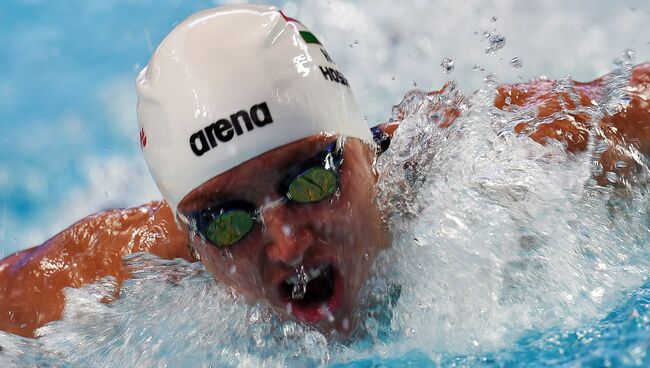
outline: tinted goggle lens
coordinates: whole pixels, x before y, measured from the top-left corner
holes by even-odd
[[[206,231],[206,235],[209,241],[220,247],[227,247],[241,240],[253,227],[254,223],[254,219],[250,212],[240,209],[235,209],[223,212],[208,224]]]
[[[202,211],[192,216],[197,222],[199,231],[206,240],[219,247],[228,247],[243,239],[253,228],[258,218],[256,213],[252,206],[243,202],[234,202],[217,210],[209,209]],[[335,158],[329,148],[325,155],[318,160],[318,164],[301,170],[299,174],[291,176],[290,180],[284,182],[282,187],[288,200],[299,203],[313,203],[321,201],[330,197],[336,193],[339,181],[338,166],[340,162],[342,151]]]
[[[286,195],[290,200],[301,203],[311,203],[320,201],[333,195],[337,189],[338,175],[334,172],[321,167],[314,167],[307,170],[295,178],[289,183]]]

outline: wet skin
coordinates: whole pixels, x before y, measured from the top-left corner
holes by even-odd
[[[287,168],[319,152],[333,137],[314,137],[271,151],[211,180],[190,194],[181,204],[184,212],[227,198],[243,199],[263,208],[263,223],[255,225],[252,233],[228,250],[218,249],[193,236],[192,242],[206,266],[216,279],[237,289],[251,301],[265,301],[287,317],[286,298],[278,288],[280,281],[295,273],[296,265],[308,267],[331,263],[340,277],[337,289],[340,293],[338,305],[331,305],[336,322],[319,319],[318,313],[291,314],[292,318],[308,320],[324,331],[346,331],[343,321],[347,318],[352,327],[357,292],[367,277],[367,267],[374,256],[388,241],[378,213],[372,203],[375,176],[372,170],[372,151],[353,139],[347,143],[342,167],[340,195],[324,202],[306,205],[284,203],[274,207],[267,205],[280,197],[275,185]],[[168,207],[162,202],[152,202],[136,208],[107,211],[83,219],[39,246],[16,253],[0,261],[0,329],[23,336],[33,336],[35,329],[61,317],[65,301],[63,291],[64,287],[79,287],[107,276],[114,276],[119,284],[130,276],[121,258],[134,252],[147,251],[163,258],[182,258],[190,260],[187,229],[178,228]],[[553,80],[499,86],[495,100],[495,107],[505,110],[517,107],[537,109],[537,118],[520,124],[514,129],[543,145],[554,139],[565,143],[568,151],[578,153],[585,150],[590,139],[605,140],[608,148],[599,159],[605,171],[613,171],[623,178],[632,177],[639,166],[626,151],[632,147],[647,158],[650,153],[650,64],[636,66],[628,90],[630,103],[600,120],[575,111],[576,103],[564,92],[555,92]],[[578,104],[585,106],[602,97],[604,77],[588,83],[578,83],[571,88],[580,98]],[[453,108],[446,108],[438,124],[442,127],[452,124],[459,112]],[[381,126],[391,136],[399,124],[398,120]],[[601,185],[612,185],[602,175],[597,178]],[[592,137],[589,129],[597,124],[599,128]],[[442,93],[434,90],[431,95]]]
[[[190,213],[206,207],[241,199],[261,209],[261,220],[243,239],[227,248],[219,248],[205,241],[197,235],[192,237],[193,245],[207,269],[219,281],[233,286],[251,302],[265,301],[283,314],[314,325],[329,333],[334,329],[346,335],[354,326],[356,321],[354,310],[359,299],[358,294],[367,277],[369,268],[378,252],[389,245],[389,236],[374,201],[376,176],[373,168],[374,148],[356,139],[347,139],[340,171],[340,184],[338,194],[319,202],[305,204],[283,200],[283,193],[279,192],[278,185],[297,164],[296,157],[307,159],[318,155],[326,146],[335,141],[334,137],[316,136],[281,147],[247,162],[209,181],[189,194],[179,205],[179,213]],[[325,294],[319,302],[306,304],[292,299],[284,283],[290,278],[297,275],[301,265],[306,271],[331,267],[329,281],[334,283],[332,293],[323,291],[323,286],[310,283],[306,284],[306,291]]]

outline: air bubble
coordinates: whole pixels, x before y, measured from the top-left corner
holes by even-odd
[[[455,66],[453,60],[450,58],[446,57],[444,58],[443,58],[440,64],[441,67],[444,73],[447,74],[451,73],[455,68]]]

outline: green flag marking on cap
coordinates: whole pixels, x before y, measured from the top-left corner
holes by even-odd
[[[322,45],[316,37],[315,35],[308,31],[299,31],[300,34],[304,40],[306,42],[309,44],[317,44]]]

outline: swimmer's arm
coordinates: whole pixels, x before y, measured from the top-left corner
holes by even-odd
[[[545,144],[551,139],[565,143],[568,151],[575,153],[585,151],[591,138],[608,143],[606,149],[600,156],[600,162],[604,173],[595,178],[602,185],[610,184],[605,173],[610,172],[616,173],[619,178],[629,178],[638,167],[634,157],[629,153],[630,149],[636,150],[646,157],[650,157],[650,63],[639,65],[633,68],[631,81],[626,89],[631,101],[625,106],[621,106],[615,114],[606,116],[602,119],[594,119],[585,112],[576,112],[578,107],[589,107],[603,98],[604,86],[607,76],[585,83],[576,82],[572,88],[572,96],[565,92],[558,92],[554,81],[539,81],[516,85],[503,85],[498,88],[494,106],[503,110],[508,110],[514,107],[533,108],[537,110],[536,122],[551,120],[542,124],[521,123],[514,127],[517,133],[526,134],[540,144]],[[597,132],[595,137],[590,135],[591,130]],[[593,123],[598,124],[598,129],[593,129]]]
[[[107,276],[115,277],[119,285],[130,276],[122,261],[122,256],[141,251],[147,251],[163,258],[178,258],[191,259],[187,249],[185,236],[177,229],[169,208],[161,202],[152,202],[140,207],[123,210],[112,210],[88,217],[53,237],[42,245],[16,253],[0,261],[0,329],[23,336],[32,337],[35,329],[51,321],[61,318],[64,305],[63,289],[67,287],[80,287]]]

